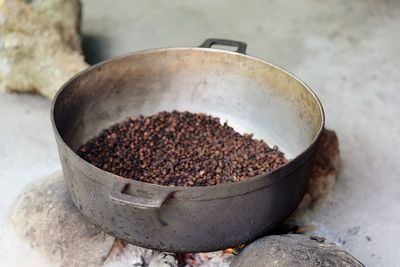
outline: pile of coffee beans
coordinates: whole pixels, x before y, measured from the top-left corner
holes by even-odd
[[[185,186],[205,186],[238,181],[264,173],[268,172],[288,162],[276,146],[271,149],[263,140],[254,140],[250,134],[241,135],[226,123],[221,124],[219,119],[202,113],[174,112],[161,112],[151,116],[132,117],[125,121],[116,124],[102,131],[102,133],[79,148],[78,153],[81,157],[97,167],[120,176],[140,181],[162,185]]]

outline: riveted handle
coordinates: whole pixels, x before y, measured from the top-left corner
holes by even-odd
[[[131,180],[127,179],[123,179],[119,178],[114,183],[109,194],[112,201],[118,204],[133,206],[140,209],[160,209],[164,202],[172,196],[173,191],[164,190],[158,189],[160,190],[147,191],[139,189],[137,185],[135,186]]]
[[[239,41],[230,40],[224,39],[219,39],[212,38],[205,40],[200,46],[200,47],[205,48],[210,48],[214,45],[221,45],[237,47],[237,51],[235,52],[245,54],[246,52],[247,44],[243,42]]]

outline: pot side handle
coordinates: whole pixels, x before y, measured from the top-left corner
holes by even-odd
[[[246,52],[247,44],[243,42],[239,41],[238,41],[223,39],[221,39],[211,38],[206,40],[198,47],[206,48],[210,48],[214,45],[221,45],[237,47],[237,53],[246,54]]]
[[[164,202],[171,197],[174,191],[166,191],[166,192],[158,190],[151,194],[142,190],[135,189],[138,187],[134,185],[127,179],[117,179],[114,183],[112,187],[109,195],[112,202],[119,204],[133,206],[140,209],[160,209]]]

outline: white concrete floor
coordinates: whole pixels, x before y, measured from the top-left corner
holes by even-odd
[[[350,252],[369,266],[400,266],[400,226],[400,119],[400,59],[400,1],[320,1],[316,0],[298,1],[212,1],[128,1],[84,0],[83,31],[86,49],[91,63],[125,53],[143,49],[174,46],[196,46],[209,37],[237,39],[248,43],[248,54],[271,61],[293,72],[311,86],[320,98],[325,108],[328,128],[335,129],[339,136],[343,163],[343,169],[330,199],[325,201],[320,208],[307,217],[308,222],[320,226],[315,233],[324,235],[330,240],[341,244]],[[47,174],[60,168],[55,143],[50,125],[49,114],[50,101],[36,95],[0,94],[0,222],[4,217],[5,211],[24,184],[38,176]]]

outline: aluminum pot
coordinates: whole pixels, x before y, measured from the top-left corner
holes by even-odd
[[[241,42],[217,39],[209,39],[199,47],[158,49],[139,52],[109,60],[91,67],[78,74],[61,88],[53,101],[52,112],[52,121],[64,174],[73,202],[86,217],[112,235],[136,245],[161,251],[184,252],[200,252],[217,250],[238,245],[260,237],[274,225],[280,222],[293,212],[303,197],[308,182],[317,143],[324,125],[323,109],[315,94],[302,82],[290,73],[268,62],[244,54],[247,46]],[[74,153],[82,144],[99,133],[104,128],[131,115],[149,115],[161,111],[172,110],[203,112],[220,117],[240,132],[254,133],[254,137],[264,139],[269,145],[278,145],[290,160],[287,164],[273,171],[240,182],[198,187],[163,186],[127,179],[102,170],[90,164]],[[214,44],[236,46],[238,51],[228,51],[210,48]]]

